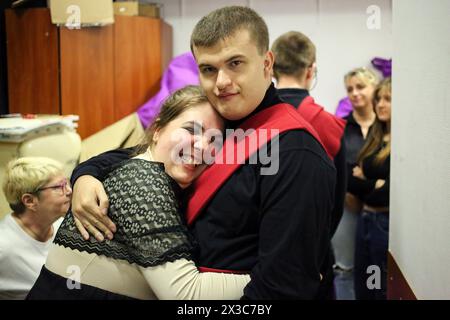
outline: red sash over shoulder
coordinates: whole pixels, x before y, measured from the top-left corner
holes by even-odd
[[[325,111],[323,107],[317,105],[312,97],[308,96],[302,101],[297,110],[302,117],[311,124],[318,134],[328,154],[334,159],[340,148],[341,140],[345,129],[346,121],[335,116]]]
[[[239,128],[248,132],[253,129],[252,133],[243,135],[241,140],[236,142],[235,135],[231,135],[226,139],[222,149],[217,153],[215,163],[208,168],[195,182],[192,194],[188,202],[186,213],[187,222],[190,226],[195,220],[216,192],[233,173],[236,170],[252,155],[276,136],[288,130],[302,129],[308,132],[321,142],[319,136],[310,124],[302,118],[292,105],[284,104],[278,104],[261,111],[244,122]],[[223,161],[219,162],[218,159],[230,159],[230,155],[235,161],[228,163],[230,161]],[[249,142],[258,140],[256,144]],[[236,162],[236,156],[240,160]]]

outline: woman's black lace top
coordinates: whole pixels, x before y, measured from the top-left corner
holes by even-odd
[[[107,176],[104,182],[104,186],[110,202],[108,214],[117,227],[113,240],[106,240],[99,243],[92,235],[89,240],[84,240],[76,228],[72,213],[69,211],[57,233],[54,242],[59,245],[69,248],[105,256],[115,259],[121,259],[145,267],[154,266],[182,258],[190,259],[193,248],[192,240],[179,212],[179,187],[172,178],[165,173],[163,164],[139,159],[131,159],[124,162]]]

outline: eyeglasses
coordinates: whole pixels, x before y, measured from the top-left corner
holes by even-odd
[[[66,192],[70,189],[71,189],[70,181],[67,179],[65,179],[60,183],[56,185],[49,186],[40,188],[35,191],[36,192],[42,191],[48,189],[59,189],[60,191],[60,195],[65,195]]]

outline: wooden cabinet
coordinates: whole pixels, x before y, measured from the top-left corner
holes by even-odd
[[[87,28],[72,30],[51,24],[49,9],[44,8],[35,9],[15,10],[10,9],[5,11],[6,19],[9,99],[9,112],[14,113],[31,113],[76,114],[80,116],[78,132],[83,139],[135,111],[158,91],[162,73],[172,57],[172,28],[160,19],[129,16],[115,16],[115,23],[111,26]]]

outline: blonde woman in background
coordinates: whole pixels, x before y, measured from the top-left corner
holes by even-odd
[[[0,299],[24,299],[36,280],[42,267],[46,260],[50,245],[62,220],[58,220],[69,210],[72,191],[69,182],[63,173],[61,164],[54,160],[42,157],[24,157],[10,162],[7,166],[2,187],[7,200],[13,212],[4,217],[0,224]]]
[[[358,157],[358,166],[353,168],[353,174],[349,181],[349,191],[357,194],[363,201],[363,209],[358,218],[356,237],[354,278],[356,299],[361,300],[386,300],[387,259],[389,228],[389,197],[391,126],[391,79],[387,78],[378,85],[374,94],[374,107],[376,118],[369,135]],[[367,270],[369,266],[379,266],[381,273],[381,287],[370,290],[367,286],[368,275]]]
[[[356,68],[347,73],[344,78],[344,82],[347,94],[352,104],[353,111],[348,116],[344,118],[347,122],[344,134],[344,138],[346,146],[346,153],[347,171],[349,178],[352,174],[353,167],[357,166],[357,157],[359,152],[363,146],[376,116],[373,109],[373,95],[375,88],[378,83],[378,79],[374,72],[366,68]],[[356,227],[358,216],[361,209],[361,201],[353,194],[347,192],[345,197],[344,212],[340,223],[332,240],[336,262],[334,267],[335,273],[335,278],[336,298],[339,300],[354,300],[353,268],[354,264],[355,237]]]

